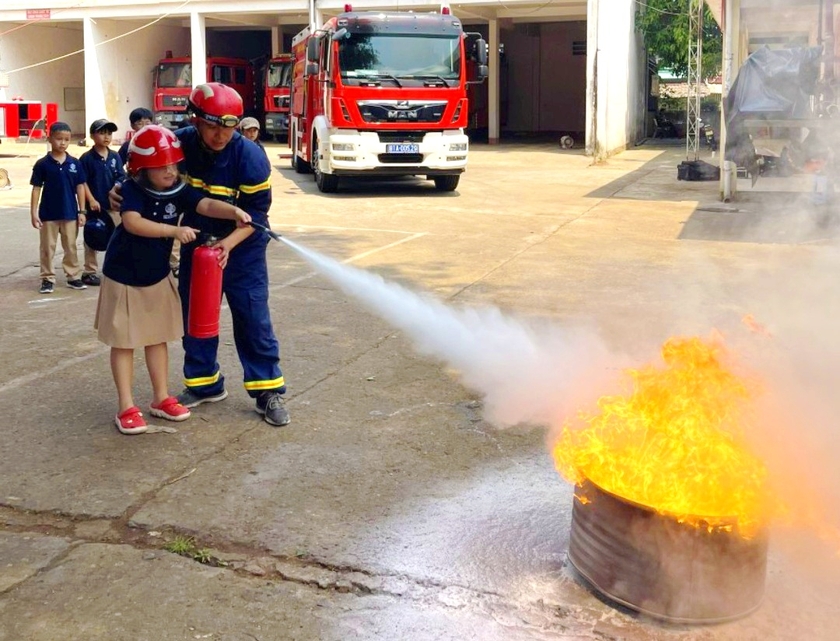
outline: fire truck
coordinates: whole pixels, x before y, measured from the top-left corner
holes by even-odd
[[[299,173],[313,172],[320,192],[336,192],[341,176],[388,176],[421,175],[433,180],[438,191],[454,191],[466,167],[469,141],[464,129],[468,124],[467,82],[479,82],[487,76],[487,46],[479,34],[465,34],[460,21],[445,7],[438,13],[390,12],[355,12],[347,5],[344,12],[328,20],[319,30],[305,29],[292,40],[294,58],[290,136],[292,167]],[[467,80],[467,52],[477,61],[476,80]]]
[[[172,52],[166,51],[166,57],[159,61],[154,74],[153,105],[154,123],[172,129],[176,129],[186,124],[187,116],[187,101],[193,87],[191,61],[189,57],[172,57]],[[207,81],[219,82],[229,85],[238,91],[243,99],[246,113],[253,113],[255,89],[253,68],[248,60],[236,58],[214,57],[206,57]]]
[[[264,90],[263,109],[265,116],[264,130],[277,140],[286,138],[288,134],[290,105],[290,95],[293,59],[290,53],[276,55],[268,61],[263,76],[263,86]]]

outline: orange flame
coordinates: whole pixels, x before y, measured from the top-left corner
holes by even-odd
[[[763,463],[749,452],[743,440],[744,411],[753,393],[745,382],[725,367],[726,354],[721,340],[705,342],[697,338],[671,338],[662,346],[665,368],[650,365],[638,370],[626,370],[632,389],[628,395],[602,397],[598,403],[599,414],[579,416],[584,425],[576,428],[567,422],[553,448],[555,464],[562,477],[578,485],[586,478],[604,490],[627,500],[700,527],[735,529],[744,537],[751,537],[768,518],[765,483],[767,472]]]

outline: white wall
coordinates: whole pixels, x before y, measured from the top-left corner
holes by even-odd
[[[646,60],[640,38],[635,29],[635,14],[637,3],[633,0],[589,0],[588,36],[587,103],[587,121],[586,144],[587,152],[598,161],[622,150],[642,135],[644,120]]]
[[[164,57],[165,51],[190,52],[190,28],[154,25],[108,43],[96,46],[96,55],[99,67],[101,100],[100,104],[104,105],[104,113],[100,113],[94,105],[96,101],[89,101],[86,122],[89,123],[98,118],[106,117],[121,127],[115,136],[115,141],[123,138],[126,130],[130,128],[128,116],[132,109],[139,107],[152,108],[152,71],[160,58]],[[140,26],[143,22],[97,19],[95,39],[98,43],[126,34]]]
[[[67,110],[74,107],[72,93],[79,94],[84,86],[84,61],[81,53],[51,63],[20,71],[24,67],[83,49],[82,27],[80,22],[66,22],[47,25],[33,24],[12,30],[12,25],[8,23],[2,25],[5,33],[0,39],[0,69],[8,73],[10,85],[6,90],[7,99],[21,95],[24,99],[58,104],[60,119],[68,123],[75,133],[82,134],[84,127],[83,92],[81,109]],[[70,103],[65,103],[65,88],[70,89]]]

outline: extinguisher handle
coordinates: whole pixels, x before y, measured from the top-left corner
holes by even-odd
[[[269,228],[253,221],[250,221],[250,225],[254,228],[258,230],[262,231],[269,235],[273,240],[279,241],[281,240],[281,236]]]

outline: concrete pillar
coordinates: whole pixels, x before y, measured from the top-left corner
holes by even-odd
[[[100,31],[100,27],[89,17],[84,17],[83,23],[84,69],[85,93],[85,114],[84,131],[75,133],[80,133],[89,140],[88,129],[91,123],[98,118],[106,117],[106,111],[105,94],[98,56],[97,42],[104,39]]]
[[[598,0],[587,0],[587,39],[586,82],[586,114],[585,153],[597,160],[599,155],[598,90],[598,47],[599,43],[598,34]]]
[[[271,55],[273,56],[279,53],[283,53],[283,30],[281,25],[271,26]]]
[[[207,58],[206,45],[205,16],[197,12],[191,12],[190,16],[191,38],[191,55],[192,83],[193,87],[208,82],[207,73],[206,56]]]
[[[500,136],[500,58],[499,54],[500,36],[499,22],[495,18],[488,21],[488,41],[489,51],[488,62],[489,66],[488,87],[488,144],[498,144]]]

